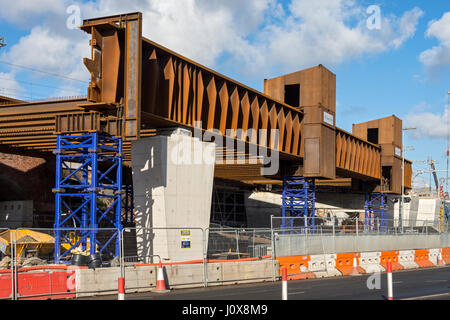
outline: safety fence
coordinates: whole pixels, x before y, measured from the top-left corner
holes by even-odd
[[[55,229],[33,228],[9,230],[0,230],[0,246],[1,258],[0,265],[0,299],[26,300],[31,299],[61,299],[111,293],[117,291],[117,280],[120,276],[126,280],[126,290],[145,291],[156,287],[158,267],[163,266],[168,286],[172,287],[193,286],[204,286],[256,280],[272,279],[276,268],[271,265],[274,261],[271,257],[271,230],[252,231],[238,230],[211,230],[194,227],[155,228],[123,228],[122,230],[109,228],[65,228]],[[113,256],[117,240],[120,247],[119,256]],[[95,247],[90,241],[90,235],[95,235],[96,243]],[[60,238],[59,247],[55,248],[57,234]],[[233,235],[231,243],[229,234]],[[111,240],[106,243],[103,239]]]
[[[328,217],[277,217],[271,216],[271,229],[280,231],[284,234],[288,233],[307,234],[331,234],[335,236],[339,235],[354,234],[424,234],[449,233],[450,229],[448,220],[435,220],[385,219],[375,218],[370,221],[366,221],[358,217],[350,218],[342,218],[334,216]]]
[[[119,239],[121,233],[116,229],[89,229],[69,228],[55,229],[33,228],[20,228],[12,230],[0,230],[0,250],[1,254],[0,269],[0,299],[27,300],[76,298],[76,272],[80,269],[109,267],[120,264],[120,257],[115,258],[113,253],[114,241],[105,244],[102,239],[111,240],[115,238]],[[93,233],[97,240],[96,245],[91,250],[89,238]],[[55,247],[55,238],[58,233],[60,237],[59,246]],[[55,262],[55,256],[61,257]]]
[[[305,219],[301,217],[289,218],[289,228],[282,226],[286,225],[282,217],[272,217],[273,248],[275,257],[286,256],[296,256],[320,254],[327,254],[353,252],[366,252],[392,250],[425,249],[450,246],[449,226],[448,221],[412,220],[406,220],[400,221],[392,219],[386,219],[382,222],[376,218],[370,225],[357,217],[353,219],[332,217],[326,218],[316,217],[314,224],[310,223],[310,218]]]
[[[298,270],[290,271],[290,276],[300,273],[303,277],[306,270],[318,270],[320,265],[350,263],[355,252],[380,252],[381,260],[391,244],[394,250],[415,249],[417,262],[424,257],[437,259],[437,248],[450,248],[449,225],[435,222],[422,222],[414,227],[391,227],[384,232],[364,229],[364,225],[357,221],[353,224],[345,224],[343,219],[332,218],[319,221],[312,227],[305,226],[300,219],[293,224],[294,228],[280,228],[277,218],[273,218],[271,229],[200,228],[196,227],[99,229],[6,229],[0,230],[0,299],[26,300],[31,299],[55,299],[72,298],[102,294],[114,294],[117,290],[117,278],[124,278],[127,292],[149,291],[155,288],[157,283],[158,268],[163,267],[166,284],[170,288],[208,286],[257,281],[276,281],[279,277],[279,265],[283,263],[295,266],[296,263],[283,262],[284,257],[309,257],[308,264],[298,264]],[[90,238],[91,233],[103,244],[102,237],[112,240],[105,245],[91,246]],[[55,249],[55,234],[62,235],[60,247]],[[113,256],[117,238],[120,248],[120,256]],[[55,261],[55,250],[59,250],[60,261]],[[444,260],[450,257],[450,251],[443,251]],[[340,268],[336,275],[344,274]],[[380,243],[387,248],[379,248]],[[398,254],[399,259],[407,259]]]

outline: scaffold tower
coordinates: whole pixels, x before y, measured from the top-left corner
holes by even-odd
[[[387,203],[387,194],[383,193],[365,193],[365,216],[364,223],[365,231],[376,231],[387,232],[387,210],[388,212]]]
[[[55,242],[54,258],[56,263],[60,263],[67,259],[69,253],[75,248],[87,251],[91,254],[98,253],[112,257],[118,256],[120,251],[119,238],[119,233],[122,229],[121,217],[122,203],[122,138],[107,136],[98,132],[92,132],[87,134],[69,135],[57,134],[56,163],[56,187],[52,190],[55,194],[55,222],[54,226]],[[106,229],[101,232],[97,229]]]
[[[302,177],[291,177],[283,179],[282,206],[282,222],[281,229],[292,229],[292,231],[297,231],[302,230],[302,227],[307,228],[311,231],[315,231],[315,223],[314,219],[315,215],[315,184],[314,179],[309,179]],[[303,216],[304,219],[295,219]]]

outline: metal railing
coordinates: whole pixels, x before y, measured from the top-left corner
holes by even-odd
[[[155,279],[159,262],[163,263],[166,274],[170,280],[168,285],[174,287],[188,285],[206,286],[216,283],[236,282],[246,280],[278,279],[279,273],[275,266],[280,240],[284,237],[298,237],[307,245],[320,254],[339,249],[336,244],[344,240],[353,245],[352,249],[358,249],[358,242],[370,237],[372,242],[376,242],[376,236],[396,235],[406,239],[412,235],[426,236],[445,235],[450,240],[450,230],[448,221],[404,220],[400,225],[398,220],[393,219],[382,222],[375,219],[369,225],[357,217],[353,219],[332,217],[317,217],[313,226],[308,226],[304,218],[292,218],[288,227],[281,217],[271,217],[271,228],[233,228],[167,227],[108,229],[76,229],[64,228],[66,241],[79,241],[79,245],[65,256],[65,260],[55,266],[53,259],[54,248],[46,252],[45,241],[39,240],[43,244],[38,248],[34,247],[25,234],[20,234],[20,230],[31,230],[54,238],[56,229],[31,228],[11,230],[7,229],[0,229],[0,250],[5,257],[0,261],[2,267],[0,271],[0,299],[35,299],[70,295],[71,297],[84,294],[114,291],[118,283],[111,283],[108,288],[79,289],[74,286],[75,277],[71,257],[75,253],[89,252],[86,242],[80,241],[86,232],[95,230],[97,235],[109,237],[111,232],[116,233],[120,241],[120,256],[114,258],[106,246],[101,253],[103,262],[101,268],[116,268],[117,275],[126,279],[136,270],[136,266],[148,266]],[[35,291],[29,290],[32,273],[26,266],[34,264],[41,265],[40,274],[48,275],[49,282],[53,281],[49,274],[56,269],[66,274],[68,283],[55,291],[50,284],[48,292],[44,289]],[[272,274],[260,274],[251,277],[244,272],[221,276],[230,270],[226,262],[241,261],[261,261],[272,261]],[[138,282],[134,285],[128,285],[126,290],[152,289],[156,286],[157,281]],[[39,256],[40,259],[30,260],[29,256]]]
[[[271,221],[272,229],[280,231],[284,234],[288,233],[311,234],[331,234],[336,236],[340,235],[375,234],[393,234],[397,235],[402,234],[432,234],[449,233],[449,221],[442,221],[438,219],[434,220],[403,219],[401,222],[399,219],[383,219],[375,218],[369,222],[360,217],[352,218],[341,218],[333,216],[329,217],[316,217],[312,218],[296,217],[291,217],[285,218],[272,216]],[[314,223],[311,222],[314,218]]]

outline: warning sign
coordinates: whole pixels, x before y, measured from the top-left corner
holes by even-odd
[[[191,248],[191,235],[190,230],[181,230],[181,247],[182,249],[187,248]]]

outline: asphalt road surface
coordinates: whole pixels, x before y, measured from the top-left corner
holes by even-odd
[[[288,281],[288,300],[385,300],[387,293],[387,277],[385,272],[379,275],[378,287],[376,277],[372,277],[369,282],[374,289],[369,289],[367,284],[370,275],[353,276],[318,279]],[[183,289],[175,289],[168,293],[148,293],[126,294],[126,300],[281,300],[281,281],[250,284],[219,286],[205,288]],[[444,267],[393,272],[393,283],[394,299],[417,300],[450,300],[450,267]],[[117,299],[117,295],[107,296],[84,298],[90,300],[102,300]]]

